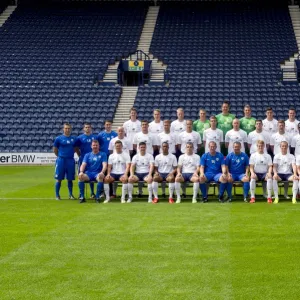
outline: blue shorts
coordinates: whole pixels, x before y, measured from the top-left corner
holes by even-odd
[[[166,181],[166,179],[169,174],[170,173],[159,173],[160,177],[164,180],[162,181]]]
[[[245,177],[245,173],[241,173],[243,174],[230,174],[232,175],[232,179],[235,181],[240,181]]]
[[[190,181],[193,176],[194,173],[182,173],[182,175],[184,179],[184,181]]]
[[[97,177],[99,173],[100,172],[92,172],[86,171],[85,174],[86,175],[89,177],[89,181],[97,181]]]
[[[218,174],[212,173],[206,173],[204,174],[207,179],[208,183],[209,182],[213,181],[218,182],[220,178],[222,175],[222,173],[216,173]]]
[[[74,158],[63,158],[59,157],[56,159],[55,168],[55,174],[54,178],[57,180],[62,180],[66,178],[68,181],[75,180],[75,162]]]
[[[138,178],[139,181],[144,181],[144,178],[150,174],[148,173],[135,173],[135,174]]]
[[[125,175],[123,174],[117,174],[111,173],[110,176],[114,178],[115,181],[119,181],[121,176]]]
[[[258,181],[264,181],[267,173],[256,173],[256,174]]]
[[[289,177],[293,176],[291,175],[293,174],[282,174],[278,173],[278,175],[282,181],[288,181]]]

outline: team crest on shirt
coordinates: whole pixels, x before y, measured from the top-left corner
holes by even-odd
[[[70,141],[67,141],[67,144],[70,144]]]
[[[244,160],[244,157],[242,157],[241,160]]]
[[[219,158],[216,158],[216,161],[219,161]]]

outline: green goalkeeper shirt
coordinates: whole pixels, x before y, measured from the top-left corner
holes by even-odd
[[[209,120],[206,120],[203,122],[198,119],[199,120],[194,121],[193,124],[193,130],[199,133],[201,137],[202,143],[203,141],[203,134],[204,130],[208,129],[210,127],[210,123]]]
[[[235,119],[235,115],[232,114],[224,115],[221,113],[217,115],[216,114],[217,122],[217,128],[221,129],[223,131],[224,137],[226,133],[233,128],[232,125],[233,120]]]
[[[245,131],[246,131],[247,135],[248,134],[253,131],[255,130],[255,123],[256,119],[252,117],[248,118],[246,117],[244,117],[240,119],[240,128]]]

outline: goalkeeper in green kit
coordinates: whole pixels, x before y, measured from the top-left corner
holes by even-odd
[[[235,115],[234,115],[229,112],[230,106],[230,105],[229,101],[224,101],[222,105],[222,113],[216,115],[217,121],[217,128],[221,129],[223,132],[224,137],[227,132],[233,128],[232,125],[233,120],[235,119]],[[223,154],[224,155],[226,156],[227,152],[227,149],[226,149],[223,144],[221,151]]]
[[[200,109],[199,112],[199,119],[193,122],[193,131],[195,131],[199,133],[201,137],[201,141],[203,141],[203,132],[210,127],[210,123],[209,120],[206,119],[206,113],[205,109]],[[200,155],[204,154],[205,150],[203,145],[202,143],[200,150],[198,154]]]

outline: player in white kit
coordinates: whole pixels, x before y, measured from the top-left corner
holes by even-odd
[[[221,147],[224,141],[223,132],[222,130],[217,128],[217,119],[215,116],[211,116],[209,120],[210,124],[210,128],[204,130],[203,135],[203,141],[206,153],[210,151],[209,148],[209,143],[213,141],[214,142],[215,142],[217,147],[216,150],[217,152],[221,152]]]
[[[161,114],[159,109],[155,109],[153,112],[154,121],[153,119],[153,121],[149,123],[149,132],[152,134],[157,136],[159,133],[163,132],[164,127],[163,126],[163,121],[161,119]]]
[[[200,148],[202,143],[200,134],[197,132],[192,130],[193,126],[193,121],[191,120],[187,120],[186,123],[186,130],[180,133],[179,136],[178,141],[181,153],[184,154],[186,151],[186,146],[187,142],[189,142],[193,143],[194,154],[200,151]]]
[[[298,133],[292,138],[291,143],[291,153],[295,155],[295,157],[299,156],[300,154],[300,122],[298,125]]]
[[[247,144],[247,134],[244,130],[240,129],[240,123],[239,119],[235,118],[232,123],[233,127],[234,128],[230,130],[226,133],[225,138],[225,145],[228,149],[228,153],[234,152],[233,151],[233,144],[236,142],[240,142],[241,144],[241,151],[244,152],[245,152],[245,144]]]
[[[153,203],[158,203],[158,183],[165,181],[169,183],[169,203],[174,203],[173,196],[175,186],[174,181],[175,183],[175,176],[177,164],[177,160],[175,155],[169,153],[169,145],[166,141],[162,145],[162,153],[156,156],[154,166],[155,164],[155,170],[153,178],[153,182],[152,184],[154,196]]]
[[[263,130],[265,130],[269,135],[269,137],[270,139],[272,134],[277,132],[278,129],[277,126],[278,121],[273,117],[274,115],[273,111],[271,107],[268,107],[266,110],[266,117],[263,121]]]
[[[128,180],[130,169],[130,161],[131,163],[130,157],[128,153],[123,151],[122,142],[119,140],[115,142],[115,152],[110,155],[108,159],[107,175],[104,180],[104,190],[106,197],[104,203],[108,203],[110,201],[109,188],[109,184],[119,180],[122,184],[122,190],[121,203],[125,203],[125,197],[127,193],[128,187]]]
[[[142,142],[139,145],[139,153],[138,153],[133,157],[130,170],[130,176],[128,182],[128,192],[129,198],[126,202],[131,202],[132,200],[133,184],[139,181],[143,181],[147,183],[148,185],[148,191],[149,193],[148,202],[152,202],[152,180],[153,180],[152,176],[154,169],[154,160],[153,155],[146,152],[146,143]]]
[[[298,179],[297,172],[296,163],[294,155],[288,153],[288,144],[285,140],[280,143],[280,153],[276,154],[273,161],[273,173],[274,171],[273,180],[273,188],[275,199],[273,203],[279,203],[278,192],[278,181],[293,181],[293,192],[292,203],[297,203],[296,198],[297,193],[299,184]]]
[[[115,146],[115,142],[119,140],[120,141],[122,142],[122,150],[123,152],[128,154],[131,156],[133,148],[133,144],[132,143],[125,135],[125,131],[123,127],[119,127],[118,126],[117,131],[118,136],[110,140],[109,146],[108,149],[110,153],[116,152]]]
[[[136,134],[133,139],[133,147],[137,152],[138,154],[139,150],[137,149],[137,145],[138,145],[142,142],[144,142],[146,145],[146,152],[152,155],[154,154],[154,152],[158,147],[158,140],[155,135],[151,134],[149,131],[149,126],[148,121],[144,120],[141,122],[142,130],[142,131]]]
[[[270,142],[271,151],[272,151],[274,155],[279,154],[281,150],[280,146],[282,141],[286,141],[288,144],[289,147],[290,145],[290,139],[289,135],[285,132],[285,124],[284,120],[279,120],[278,123],[278,132],[274,133],[271,137]],[[288,147],[288,151],[289,153],[289,149]]]
[[[298,126],[299,122],[296,118],[296,112],[295,108],[290,108],[288,112],[288,118],[285,122],[285,132],[289,135],[290,141],[298,132]]]
[[[181,203],[180,191],[180,187],[182,183],[187,182],[193,182],[193,194],[192,203],[197,203],[197,196],[199,188],[199,183],[200,161],[200,156],[194,153],[193,144],[194,143],[188,142],[186,146],[186,153],[181,155],[178,160],[177,175],[175,179],[175,189],[177,197],[176,203]]]
[[[177,111],[177,120],[173,121],[171,124],[171,132],[177,133],[178,134],[184,131],[185,131],[186,127],[186,121],[184,119],[184,112],[183,108],[178,108]]]
[[[255,123],[255,127],[256,129],[248,134],[248,147],[250,148],[250,152],[251,156],[252,154],[257,152],[257,140],[264,141],[264,152],[267,153],[267,149],[268,151],[270,141],[269,140],[269,135],[265,130],[264,132],[263,127],[262,120],[256,120]]]
[[[268,191],[267,200],[268,203],[272,203],[271,193],[272,191],[272,160],[270,155],[266,153],[265,148],[265,142],[262,140],[256,140],[257,147],[257,151],[251,154],[250,161],[249,160],[251,178],[250,182],[250,186],[251,198],[250,203],[255,203],[255,199],[256,181],[267,181],[267,193]]]
[[[130,120],[126,121],[123,125],[125,132],[126,136],[130,141],[133,145],[133,139],[136,133],[140,132],[141,130],[141,123],[137,118],[137,111],[135,108],[131,108],[130,113]]]

